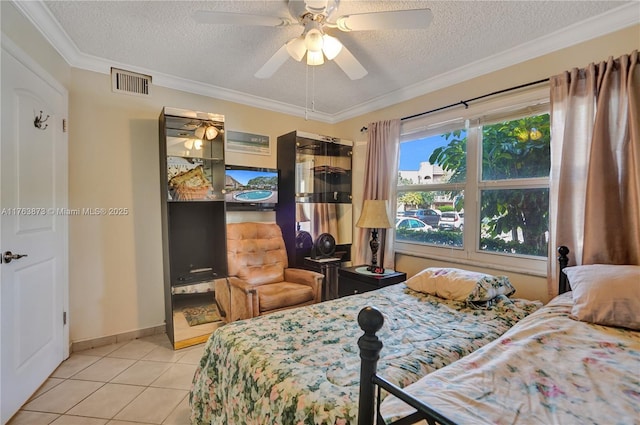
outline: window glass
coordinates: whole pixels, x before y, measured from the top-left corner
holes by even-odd
[[[482,131],[482,180],[518,179],[542,177],[548,177],[550,168],[550,127],[549,114],[541,114],[483,126]]]
[[[509,254],[518,254],[540,256],[547,256],[548,242],[548,227],[549,193],[547,187],[537,189],[511,189],[485,190],[481,191],[481,235],[480,250]]]
[[[464,182],[466,177],[466,132],[463,128],[453,131],[420,138],[401,143],[399,155],[399,186],[433,184],[452,182]]]
[[[399,208],[415,206],[414,202],[419,202],[423,205],[428,204],[432,208],[424,209],[409,209],[405,211],[398,209],[396,221],[396,241],[452,247],[463,247],[463,213],[455,211],[456,205],[461,209],[464,204],[463,191],[426,191],[404,191],[398,193],[398,204]],[[450,219],[442,217],[454,212],[456,219]],[[413,220],[413,225],[405,222]],[[417,228],[421,232],[415,232]]]

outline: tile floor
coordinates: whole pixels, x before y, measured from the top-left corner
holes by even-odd
[[[134,425],[144,424],[189,425],[189,413],[188,394],[195,370],[203,351],[204,344],[174,351],[166,335],[162,334],[73,353],[67,360],[60,365],[42,386],[11,420],[7,425]]]

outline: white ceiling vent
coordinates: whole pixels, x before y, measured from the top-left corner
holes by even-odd
[[[112,91],[116,93],[123,93],[141,96],[150,96],[151,81],[152,77],[148,75],[141,74],[111,67]]]

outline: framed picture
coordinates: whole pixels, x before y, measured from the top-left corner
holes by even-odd
[[[252,154],[271,155],[270,139],[269,136],[260,135],[242,132],[232,131],[227,131],[226,138],[226,146],[227,150],[232,151]]]

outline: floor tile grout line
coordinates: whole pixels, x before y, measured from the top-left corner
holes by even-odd
[[[56,416],[48,423],[50,424],[64,416],[94,418],[104,420],[108,423],[115,420],[116,416],[119,414],[138,398],[146,391],[150,389],[162,389],[178,391],[186,391],[185,395],[178,402],[165,417],[161,420],[160,424],[164,423],[180,406],[189,396],[190,389],[181,388],[177,388],[169,386],[154,386],[153,384],[172,368],[178,365],[195,365],[191,362],[184,362],[180,361],[192,351],[198,350],[197,346],[186,348],[181,355],[170,361],[144,358],[159,348],[171,348],[174,352],[182,350],[173,350],[173,347],[166,347],[160,342],[148,342],[156,346],[138,358],[110,356],[116,351],[125,347],[136,340],[132,340],[121,346],[115,349],[102,354],[94,354],[96,353],[85,354],[81,351],[71,354],[65,361],[69,360],[74,354],[99,358],[97,360],[77,371],[73,375],[66,377],[54,376],[55,370],[47,379],[54,378],[61,381],[34,398],[27,401],[20,411],[39,413],[43,413]],[[143,388],[141,392],[126,404],[110,418],[90,416],[73,415],[67,413],[108,384],[125,385]],[[72,405],[62,413],[39,410],[25,409],[26,404],[36,400],[67,381],[92,382],[100,384],[97,388]],[[157,363],[164,363],[168,368],[157,377],[150,384],[140,384],[113,382],[117,377],[138,363],[142,360]],[[115,358],[129,360],[133,360],[133,363],[121,371],[116,375],[107,381],[102,380],[80,379],[75,376],[79,374],[96,363],[105,358]],[[131,421],[143,424],[148,424],[151,422],[146,422]]]
[[[120,413],[125,409],[138,398],[141,394],[145,392],[148,387],[149,386],[144,386],[144,389],[135,397],[127,403],[117,412],[109,419],[109,421],[116,420],[115,418],[117,417],[119,413]]]
[[[164,424],[167,419],[172,416],[172,415],[180,406],[185,399],[189,397],[189,393],[187,393],[178,403],[164,419],[162,420],[161,425]]]
[[[90,396],[107,384],[105,382],[97,381],[81,381],[83,382],[94,382],[102,384],[97,388],[93,391],[88,394],[76,403],[63,412],[63,413],[47,411],[40,410],[26,409],[22,406],[20,410],[44,413],[51,413],[60,415],[64,415],[76,406],[85,400]],[[65,380],[68,381],[73,379],[69,378]],[[37,397],[35,400],[41,397]],[[80,381],[82,380],[75,380]]]
[[[39,396],[34,397],[35,393],[39,391],[41,387],[45,385],[46,381],[34,392],[28,400],[24,403],[25,405],[31,402],[50,391],[54,388],[63,383],[67,378],[61,378],[50,376],[46,379],[48,380],[52,378],[61,380],[62,381],[58,383],[40,394],[37,395]]]

